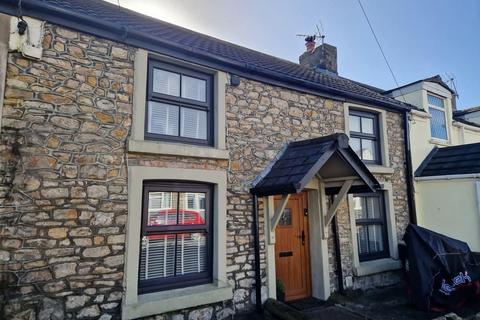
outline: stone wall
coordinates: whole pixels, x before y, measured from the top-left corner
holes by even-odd
[[[2,181],[0,226],[2,271],[2,286],[9,285],[2,298],[7,301],[4,311],[4,317],[32,318],[35,313],[39,319],[54,319],[92,317],[103,315],[102,320],[119,314],[122,293],[125,229],[127,206],[125,143],[131,125],[134,50],[125,46],[47,24],[43,45],[43,58],[39,61],[24,58],[14,51],[8,55],[8,69],[2,123],[0,177]]]
[[[127,211],[127,165],[226,170],[228,174],[227,207],[227,278],[234,288],[234,300],[172,313],[155,319],[225,319],[236,313],[250,311],[254,306],[254,256],[252,222],[252,199],[248,192],[252,182],[283,146],[286,142],[344,132],[345,121],[343,103],[243,79],[239,86],[226,88],[226,137],[230,160],[219,160],[127,153],[126,144],[131,129],[134,48],[47,24],[44,42],[44,56],[38,61],[25,59],[18,53],[10,53],[0,141],[0,257],[3,292],[3,316],[8,317],[51,319],[100,317],[106,319],[119,317],[122,294],[125,230]],[[395,168],[394,176],[378,177],[394,184],[395,204],[400,236],[407,221],[405,179],[403,164],[403,137],[399,115],[388,112],[388,133],[390,142],[390,158]],[[351,273],[351,246],[349,221],[341,209],[339,224],[344,275]],[[263,211],[260,209],[261,255],[262,274],[265,282],[265,261],[263,225]],[[333,245],[330,239],[332,283],[335,283]],[[263,286],[262,297],[267,294]]]
[[[279,150],[289,141],[307,139],[345,131],[345,119],[343,103],[278,87],[268,85],[245,79],[243,79],[238,87],[230,87],[227,91],[227,145],[230,152],[229,182],[232,183],[230,192],[237,192],[247,194],[253,180],[272,160]],[[393,197],[398,239],[402,238],[409,219],[408,215],[402,114],[387,111],[386,116],[390,166],[395,170],[393,174],[375,174],[379,182],[391,182],[393,190]],[[348,205],[345,200],[340,206],[337,215],[343,276],[353,276],[353,256],[350,221]],[[400,277],[394,272],[362,277],[354,277],[354,288],[366,288],[397,283]],[[330,229],[328,238],[331,285],[333,291],[338,290],[333,234]],[[262,253],[262,273],[265,277],[265,258]],[[251,211],[244,209],[241,216],[248,217]],[[259,225],[262,239],[263,239],[263,225]],[[250,230],[252,226],[242,224]],[[253,247],[248,254],[253,255]]]

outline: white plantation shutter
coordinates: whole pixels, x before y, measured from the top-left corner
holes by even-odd
[[[179,128],[178,129],[179,115],[179,108],[178,106],[161,103],[157,102],[149,101],[148,106],[148,127],[147,131],[150,133],[167,135],[178,136]]]
[[[182,275],[203,272],[207,270],[206,259],[207,252],[206,249],[206,235],[199,233],[191,233],[189,234],[179,234],[177,241],[177,258],[176,275]]]
[[[145,280],[157,278],[167,277],[204,272],[207,270],[207,256],[206,235],[199,233],[177,234],[177,262],[175,271],[175,234],[144,237],[142,240],[140,263],[140,280]]]
[[[181,90],[182,94],[182,98],[185,98],[199,101],[204,102],[206,101],[206,81],[204,80],[182,75],[182,86]]]
[[[192,109],[186,108],[182,108],[181,113],[181,136],[184,137],[199,139],[207,139],[207,112],[199,110]]]
[[[154,69],[153,74],[153,91],[155,92],[178,97],[180,94],[180,75],[176,73],[171,72],[159,69]]]
[[[147,236],[143,237],[142,242],[140,260],[140,280],[145,280],[165,277],[174,276],[175,260],[174,262],[175,252],[175,235],[162,235],[160,236]]]

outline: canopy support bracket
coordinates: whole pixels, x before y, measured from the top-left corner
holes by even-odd
[[[333,219],[340,204],[345,198],[346,197],[348,192],[354,181],[355,180],[346,180],[343,184],[339,192],[335,198],[332,204],[328,210],[326,215],[324,225],[324,227],[326,230]]]
[[[289,199],[290,198],[290,194],[285,194],[287,195],[282,195],[279,205],[275,210],[274,216],[272,217],[270,227],[271,225],[271,232],[274,232],[276,227],[279,222],[282,215]]]

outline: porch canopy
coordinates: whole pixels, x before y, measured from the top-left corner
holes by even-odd
[[[322,220],[325,229],[332,220],[341,201],[350,193],[375,192],[381,185],[349,145],[348,136],[342,133],[338,133],[327,136],[289,143],[276,157],[258,178],[251,191],[252,195],[267,196],[282,195],[282,199],[277,207],[269,224],[272,232],[273,232],[282,214],[290,195],[302,192],[312,180],[318,179],[322,188],[321,192],[327,195],[337,195]]]

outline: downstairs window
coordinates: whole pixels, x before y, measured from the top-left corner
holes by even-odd
[[[378,194],[366,194],[354,195],[353,200],[358,245],[359,261],[365,261],[389,257],[388,238],[384,200],[384,196],[382,192],[378,192]]]
[[[207,184],[166,182],[149,182],[144,184],[143,191],[143,203],[139,277],[139,293],[145,293],[208,283],[212,281],[212,187]]]

